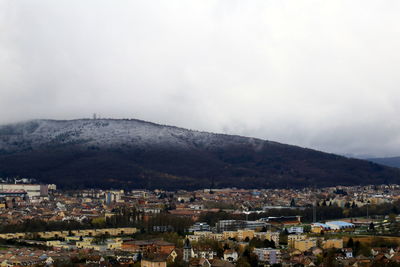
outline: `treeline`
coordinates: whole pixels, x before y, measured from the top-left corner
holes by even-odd
[[[87,222],[69,221],[46,221],[39,219],[28,219],[21,223],[13,224],[4,224],[0,225],[0,233],[5,233],[28,232],[32,232],[53,231],[59,231],[84,229],[88,229],[92,226]]]

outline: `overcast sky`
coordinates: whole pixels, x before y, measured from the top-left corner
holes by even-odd
[[[193,129],[251,136],[348,155],[391,156],[400,154],[400,1],[338,0],[308,1],[298,0],[202,1],[147,0],[141,1],[55,0],[0,0],[0,124],[38,118],[67,119],[89,117],[95,112],[105,117],[124,118],[136,118]]]

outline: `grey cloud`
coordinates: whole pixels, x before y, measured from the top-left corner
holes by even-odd
[[[106,117],[124,118],[132,117],[195,129],[253,136],[343,154],[387,156],[400,154],[400,126],[398,121],[400,95],[398,70],[400,63],[400,22],[398,1],[304,1],[300,0],[278,1],[123,1],[88,0],[84,1],[58,0],[19,1],[2,0],[0,6],[0,124],[35,118],[53,118],[66,119],[88,117],[94,112]]]

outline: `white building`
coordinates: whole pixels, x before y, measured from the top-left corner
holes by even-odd
[[[7,190],[22,190],[26,191],[29,198],[40,197],[44,197],[48,196],[48,185],[38,184],[0,184],[0,191]]]
[[[346,230],[350,229],[350,230],[355,228],[355,226],[354,224],[342,221],[332,221],[324,223],[329,226],[332,230],[337,231],[342,230]]]
[[[238,258],[238,254],[236,250],[230,249],[229,250],[225,250],[224,252],[224,256],[223,257],[225,261],[234,262],[236,262]]]
[[[294,226],[287,228],[288,233],[291,234],[303,234],[304,230],[303,227],[297,226]]]
[[[258,256],[258,260],[262,262],[267,262],[271,265],[281,263],[281,253],[279,249],[265,248],[255,248],[252,252]]]
[[[197,222],[187,230],[190,232],[205,231],[210,231],[211,229],[211,227],[205,222]]]

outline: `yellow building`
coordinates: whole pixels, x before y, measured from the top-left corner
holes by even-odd
[[[236,240],[237,236],[237,232],[235,231],[225,231],[221,234],[223,235],[223,239],[225,240],[231,238],[235,238]]]
[[[237,239],[242,241],[246,239],[246,237],[249,241],[250,240],[254,238],[254,230],[238,230],[237,233],[236,239],[237,237]]]
[[[141,267],[165,267],[167,266],[167,262],[165,260],[161,259],[157,260],[158,259],[142,259],[141,262]]]
[[[74,240],[79,240],[80,237],[94,236],[107,234],[111,236],[126,235],[130,235],[136,233],[138,229],[134,228],[125,227],[123,228],[115,228],[93,229],[80,230],[64,231],[55,231],[37,232],[15,233],[10,233],[0,234],[0,239],[29,239],[33,237],[37,237],[45,239],[64,238]]]
[[[51,240],[53,241],[48,241],[46,242],[46,246],[50,247],[54,247],[52,246],[57,247],[59,244],[60,246],[61,241],[59,240]]]
[[[78,236],[67,236],[66,238],[65,236],[65,241],[80,241],[80,238],[82,237]]]
[[[112,242],[107,244],[107,248],[111,250],[118,249],[120,249],[122,245],[122,240],[120,239],[115,239],[114,242]]]
[[[317,240],[314,238],[308,238],[310,239],[300,240],[295,240],[294,243],[294,248],[302,252],[304,252],[312,248],[317,246]]]
[[[215,233],[212,235],[212,239],[217,241],[221,241],[225,239],[223,239],[223,234],[219,233]]]
[[[194,232],[194,235],[204,237],[202,238],[206,238],[211,239],[212,233],[213,232],[205,231],[197,231],[199,232]]]
[[[277,246],[279,243],[279,232],[276,232],[268,231],[266,232],[256,232],[254,233],[254,237],[259,238],[261,240],[267,240],[274,241],[274,242]]]
[[[294,248],[295,241],[304,240],[308,237],[307,236],[303,234],[295,234],[291,235],[288,235],[288,247],[290,248]]]
[[[323,248],[326,249],[332,248],[341,249],[343,248],[343,239],[328,239],[323,242]]]
[[[91,241],[90,240],[86,240],[84,241],[77,241],[75,244],[76,247],[79,248],[86,248],[91,245]]]

